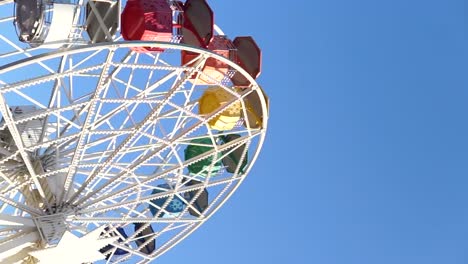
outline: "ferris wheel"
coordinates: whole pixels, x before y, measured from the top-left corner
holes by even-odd
[[[213,215],[241,184],[259,155],[264,140],[268,122],[268,97],[255,80],[261,72],[261,51],[251,36],[229,38],[214,24],[213,11],[205,0],[170,1],[166,0],[2,0],[0,7],[0,263],[149,263],[184,239]]]

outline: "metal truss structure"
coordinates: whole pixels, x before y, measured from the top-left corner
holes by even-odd
[[[78,44],[56,50],[45,51],[13,40],[14,29],[3,27],[15,18],[4,12],[3,8],[13,5],[12,1],[0,1],[0,125],[0,263],[36,263],[42,259],[33,253],[60,246],[69,231],[79,238],[98,231],[100,239],[113,238],[106,247],[97,248],[104,258],[97,263],[148,263],[174,246],[210,218],[234,192],[247,175],[260,152],[268,125],[268,108],[267,99],[254,79],[240,66],[228,59],[208,50],[182,44],[165,42],[119,41],[119,35],[111,42],[84,45]],[[209,114],[199,114],[199,100],[207,89],[215,86],[231,95],[227,102]],[[228,131],[213,130],[209,123],[235,104],[240,106],[242,116],[234,128]],[[217,81],[201,70],[207,59],[214,59],[226,64],[232,69],[222,81]],[[261,126],[252,127],[246,99],[249,95],[258,98],[261,106]],[[225,158],[237,150],[248,163],[244,169],[240,163],[230,172],[224,167],[213,169]],[[242,89],[234,86],[230,79],[232,72],[240,73],[252,84]],[[195,145],[206,147],[208,151],[187,159],[186,148]],[[212,161],[203,173],[192,173],[188,167],[208,159]],[[181,51],[199,54],[188,63],[181,65]],[[197,204],[197,198],[209,193],[208,205],[202,211]],[[183,208],[175,213],[168,208],[174,200],[182,201]],[[159,48],[164,52],[146,53],[134,51],[139,47]],[[240,136],[234,140],[223,143],[220,138],[234,133]],[[213,81],[213,85],[202,84],[196,81],[201,77]],[[209,143],[193,143],[201,139]],[[77,40],[82,32],[77,28]],[[86,258],[81,262],[93,262]],[[154,244],[152,251],[147,248]]]

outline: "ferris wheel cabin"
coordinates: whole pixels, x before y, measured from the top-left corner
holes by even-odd
[[[116,1],[96,0],[89,0],[86,6],[86,30],[92,43],[98,43],[108,41],[112,41],[112,39],[115,34],[119,24],[120,14],[120,0]]]
[[[125,40],[157,41],[170,42],[173,36],[172,31],[172,10],[169,4],[166,0],[129,0],[126,5],[122,13],[121,18],[122,23],[121,28],[121,34]],[[151,51],[161,51],[161,49],[151,48],[132,48],[133,50],[142,52]]]
[[[222,152],[223,155],[222,162],[225,167],[226,171],[230,173],[235,173],[239,166],[239,173],[243,173],[248,161],[248,154],[246,151],[246,144],[241,144],[240,146],[234,149],[227,150]],[[236,140],[240,140],[242,136],[238,134],[229,134],[227,135],[223,135],[219,136],[220,140],[221,140],[222,144],[227,144]],[[245,156],[244,154],[245,151]]]
[[[190,215],[198,217],[205,211],[208,206],[208,192],[205,187],[198,195],[198,191],[191,191],[187,192],[181,197],[177,196],[160,198],[151,200],[151,202],[154,206],[150,205],[150,210],[153,216],[157,216],[163,218],[169,218],[176,217],[182,213],[188,205],[193,203],[193,207],[189,207],[188,211]],[[174,187],[167,184],[162,184],[157,186],[157,189],[152,191],[152,195],[160,193],[164,193],[169,190],[172,190]],[[191,179],[184,183],[185,186],[188,187],[200,184],[200,186],[204,184],[200,181]]]
[[[237,134],[224,134],[217,137],[215,144],[221,146],[228,144],[233,144],[234,146],[223,151],[217,155],[213,155],[189,165],[188,168],[190,175],[204,178],[210,175],[215,176],[223,170],[223,169],[230,173],[243,173],[248,163],[248,151],[246,148],[246,144],[239,144],[239,140],[241,140],[241,135]],[[184,151],[184,157],[185,161],[190,161],[191,159],[195,159],[199,156],[214,149],[213,144],[210,138],[202,138],[198,139],[193,139]],[[205,197],[200,198],[203,199],[196,201],[200,208],[207,208],[203,207]],[[194,212],[190,212],[191,215],[197,216]],[[195,184],[194,182],[190,182],[188,183]]]
[[[255,79],[260,75],[261,71],[261,51],[257,44],[251,36],[247,36],[243,37],[236,37],[233,42],[237,50],[237,58],[236,63],[240,65],[251,76]],[[250,83],[243,75],[239,73],[235,73],[232,79],[233,85],[240,87],[246,87],[250,85]]]
[[[230,67],[225,63],[213,58],[209,58],[205,63],[202,68],[203,75],[197,76],[197,74],[192,75],[189,80],[198,84],[215,84],[220,82],[224,79],[225,75],[229,73]],[[215,35],[206,48],[222,56],[230,59],[234,61],[236,57],[236,49],[231,40],[230,40],[225,36]],[[182,65],[191,65],[195,62],[199,55],[198,53],[183,51],[182,50],[181,55]]]
[[[205,90],[202,96],[199,100],[199,114],[204,115],[208,115],[212,113],[218,109],[228,104],[232,101],[237,100],[235,96],[224,89],[224,88],[217,86],[213,87],[210,87]],[[237,124],[240,120],[241,116],[242,108],[240,101],[237,101],[222,111],[221,114],[211,119],[208,123],[211,129],[222,131],[232,130]]]
[[[233,42],[225,36],[215,35],[206,48],[232,61],[233,61],[243,68],[251,77],[255,79],[261,74],[261,50],[251,36],[236,37]],[[230,75],[230,68],[227,64],[213,58],[209,58],[205,63],[202,69],[203,74],[197,78],[196,74],[191,76],[190,81],[199,84],[215,84],[221,82],[226,75]],[[234,71],[231,79],[234,86],[245,88],[251,85],[250,81],[240,73]],[[182,50],[181,61],[181,65],[193,65],[199,54]]]
[[[199,191],[189,191],[189,192],[185,194],[184,198],[190,203],[188,204],[192,204],[192,200],[194,200],[193,203],[193,208],[189,206],[188,212],[189,210],[190,215],[197,217],[204,213],[204,212],[207,208],[209,204],[209,194],[206,188],[205,188],[201,191],[202,192],[198,194]],[[196,180],[190,180],[184,185],[189,186],[193,186],[199,184],[204,184],[200,181]]]
[[[118,27],[120,15],[120,4],[119,0],[92,0],[86,1],[85,17],[81,16],[82,10],[81,6],[77,0],[15,0],[15,22],[17,34],[20,41],[28,44],[32,47],[36,47],[41,46],[45,48],[59,48],[67,44],[72,44],[78,42],[87,43],[80,34],[80,30],[84,28],[88,35],[91,43],[95,43],[107,41],[111,41]]]
[[[206,48],[212,39],[213,37],[214,15],[212,10],[208,4],[205,0],[187,0],[183,6],[183,20],[181,24],[181,28],[182,36],[183,43],[195,46],[200,47]]]
[[[261,96],[266,103],[267,113],[269,109],[269,98],[261,87],[259,87],[261,93],[251,93],[246,96],[244,100],[246,107],[246,111],[247,119],[245,118],[244,113],[242,113],[244,121],[243,123],[245,127],[250,128],[258,129],[263,127],[263,115],[264,115],[262,107]]]
[[[19,40],[23,42],[29,43],[33,48],[47,43],[47,48],[58,48],[69,42],[71,36],[73,32],[75,20],[77,13],[78,6],[76,2],[72,0],[55,1],[39,0],[15,0],[15,23]]]

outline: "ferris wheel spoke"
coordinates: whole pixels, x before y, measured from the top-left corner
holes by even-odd
[[[122,63],[113,63],[110,65],[120,67],[133,69],[135,70],[142,69],[149,70],[153,70],[176,71],[182,70],[183,71],[187,71],[193,69],[193,67],[182,66],[168,65],[160,65],[156,64],[154,65],[142,64]]]
[[[152,223],[154,223],[158,225],[158,230],[152,234],[152,239],[155,239],[161,236],[162,234],[191,226],[203,222],[203,220],[201,219],[180,219],[158,218],[158,222],[152,222],[147,220],[140,223],[142,224],[139,230],[143,230]],[[138,232],[135,232],[135,234],[127,239],[127,242],[130,242],[131,240],[135,240],[135,236],[136,236]]]
[[[98,151],[90,153],[84,153],[82,161],[93,160],[99,160],[99,162],[102,162],[101,158],[106,157],[112,154],[115,151],[111,148],[102,151]],[[148,150],[150,148],[155,148],[154,144],[149,144],[147,145],[143,145],[131,146],[127,149],[124,151],[127,153],[139,152]],[[113,135],[105,137],[98,141],[95,141],[89,144],[90,147],[96,146],[108,141],[112,140],[116,138],[116,135]],[[126,128],[125,132],[125,134],[129,134],[132,132]],[[120,132],[117,136],[122,135]]]
[[[54,151],[55,148],[59,148],[66,149],[66,147],[70,146],[74,142],[76,142],[80,135],[79,133],[76,133],[52,139],[45,141],[42,142],[44,143],[39,143],[31,146],[27,148],[28,150],[32,151],[44,148],[46,148],[45,152],[43,153],[48,154],[49,154]]]
[[[64,137],[65,134],[70,131],[72,126],[75,127],[83,128],[83,126],[80,121],[79,118],[85,115],[86,111],[90,108],[88,103],[78,103],[76,104],[70,105],[66,107],[63,107],[58,110],[58,113],[61,113],[63,111],[73,111],[73,117],[66,121],[66,124],[63,124],[60,128],[56,130],[57,138]],[[55,115],[57,118],[58,116],[59,115],[53,112],[51,114]],[[78,109],[78,112],[75,111]]]
[[[121,153],[123,154],[116,158],[116,159],[109,168],[109,169],[113,167],[116,168],[115,163],[116,165],[119,161],[120,163],[120,157],[125,156],[125,154],[129,153],[133,153],[136,151],[141,151],[141,150],[145,151],[148,149],[138,149],[142,147],[150,148],[154,148],[156,146],[144,146],[138,145],[140,146],[134,146],[130,145],[127,150]],[[111,149],[107,151],[107,154],[103,152],[101,156],[100,154],[100,158],[103,159],[108,156],[113,154],[115,151],[112,149]],[[94,167],[94,170],[89,174],[94,174],[96,171],[100,169],[99,163]],[[120,170],[126,172],[131,173],[126,168],[123,168]],[[93,184],[96,184],[100,181],[98,181]],[[99,162],[102,162],[101,159]],[[99,177],[100,179],[103,177]],[[94,187],[90,189],[94,189]]]
[[[22,197],[21,198],[18,191],[13,191],[9,193],[3,192],[1,192],[2,196],[7,197],[5,198],[15,200],[18,202],[23,202]],[[11,212],[11,205],[10,205],[6,203],[0,203],[0,212]],[[19,214],[14,214],[17,215]],[[17,208],[16,210],[18,210]]]
[[[23,188],[32,185],[34,182],[32,178],[28,178],[18,183],[14,186],[7,189],[2,189],[0,193],[3,195],[13,194],[18,191],[25,195],[24,190]],[[40,179],[44,179],[48,177],[52,177],[58,173],[62,173],[67,171],[67,168],[60,168],[62,169],[58,169],[39,174],[36,176]]]
[[[122,98],[122,97],[119,93],[118,89],[116,89],[116,88],[113,81],[114,75],[111,74],[109,77],[109,87],[112,87],[115,92],[117,96],[117,98]],[[102,112],[102,108],[105,104],[100,100],[99,99],[100,104],[97,107],[97,111],[96,109],[97,117],[95,118],[98,118]],[[112,125],[107,119],[105,122],[111,129],[115,129]],[[103,94],[102,98],[106,98],[108,96],[107,92],[110,90],[106,89]],[[128,83],[131,83],[131,79],[133,78],[133,74],[132,73],[134,69],[132,69],[132,71],[129,78],[130,78]],[[116,66],[116,69],[121,69],[123,68],[119,66]],[[128,90],[129,86],[127,83],[126,87],[126,91]],[[125,108],[123,109],[128,111],[127,107],[123,107]],[[134,59],[138,58],[138,54],[137,54]],[[118,72],[117,70],[113,73],[117,74]],[[96,123],[96,120],[95,122],[92,123]]]
[[[187,116],[184,116],[182,110],[179,114],[177,120],[171,133],[170,134],[170,138],[175,135],[176,131],[184,127],[180,125],[185,122],[184,121],[188,120],[188,116],[194,116],[191,111],[192,111],[194,107],[198,104],[198,100],[194,102],[191,101],[192,96],[195,86],[195,81],[191,86],[191,88],[188,93],[184,93],[185,99],[182,107],[179,108],[183,109],[187,112]]]
[[[121,125],[123,127],[129,126],[127,124],[128,121],[130,121],[130,126],[135,127],[137,126],[137,122],[135,122],[134,118],[132,118],[133,115],[137,109],[138,105],[139,104],[134,104],[131,110],[128,109],[128,105],[124,107],[124,112],[126,112],[126,116]],[[123,95],[123,97],[119,92],[117,88],[116,90],[114,85],[113,87],[115,91],[115,92],[119,98],[124,98],[127,96]],[[111,124],[107,124],[110,126],[111,126]]]
[[[106,89],[109,85],[109,82],[107,80],[109,67],[108,64],[112,59],[114,55],[114,51],[109,49],[107,56],[105,66],[102,68],[97,87],[93,97],[90,101],[90,106],[88,111],[84,122],[83,129],[78,140],[78,143],[71,163],[69,167],[70,169],[65,178],[64,190],[60,196],[59,202],[61,202],[66,199],[70,189],[70,186],[73,180],[75,171],[82,153],[83,144],[87,135],[86,129],[89,127],[91,122],[94,117],[95,113],[95,108],[99,97],[102,91]]]
[[[0,260],[4,261],[10,257],[14,257],[14,255],[19,253],[23,248],[31,246],[32,244],[40,238],[38,231],[27,230],[23,230],[16,233],[4,239],[6,241],[1,241],[0,248]],[[7,262],[10,263],[12,262]]]
[[[74,84],[73,79],[74,75],[70,75],[68,79],[68,84],[67,86],[65,78],[56,79],[52,93],[53,95],[49,103],[49,107],[54,106],[54,104],[57,108],[66,109],[68,106],[76,104],[76,100],[73,99]],[[83,125],[79,117],[81,116],[81,111],[76,111],[78,110],[72,107],[72,118],[60,117],[66,120],[70,124],[67,124],[63,127],[68,128],[68,125],[77,126],[73,123],[77,122],[79,127]],[[59,73],[65,72],[65,68],[66,64],[67,56],[61,57]],[[69,66],[71,69],[72,58],[70,58],[69,62]],[[64,95],[65,100],[62,103],[62,95]],[[90,94],[84,96],[91,96],[91,92]],[[59,128],[57,131],[61,131]],[[70,122],[67,120],[70,119]]]
[[[33,86],[37,84],[42,83],[53,81],[58,78],[62,78],[77,74],[78,73],[83,73],[90,72],[96,70],[102,69],[104,67],[101,65],[96,65],[73,71],[75,72],[68,71],[61,73],[56,73],[52,74],[44,75],[26,80],[23,80],[16,83],[7,85],[3,87],[0,91],[0,93],[4,94],[13,90],[20,89],[24,89],[24,88]]]
[[[62,85],[63,79],[56,79],[55,82],[53,89],[51,93],[47,109],[49,109],[53,108],[55,103],[55,99],[59,90]],[[46,114],[45,119],[45,121],[42,127],[42,131],[39,139],[38,142],[43,142],[44,138],[46,135],[47,128],[49,121],[50,116]],[[66,63],[67,55],[65,55],[60,59],[59,72],[63,74]],[[66,93],[68,100],[70,105],[73,105],[73,103],[70,97],[71,97],[70,93]],[[72,111],[75,113],[75,117],[76,115],[76,111],[74,110]],[[71,81],[70,79],[70,83],[71,85]]]
[[[34,225],[33,227],[25,226],[6,225],[0,229],[0,237],[4,239],[5,240],[11,239],[11,236],[16,234],[20,231],[34,231]],[[8,216],[10,215],[6,215],[4,216]]]

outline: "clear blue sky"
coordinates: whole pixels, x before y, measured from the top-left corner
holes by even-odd
[[[215,12],[215,20],[229,36],[253,35],[264,51],[263,72],[259,80],[271,98],[271,115],[267,139],[261,155],[245,182],[221,210],[202,227],[155,262],[162,264],[201,263],[206,264],[273,263],[316,264],[428,264],[432,263],[449,264],[468,263],[468,145],[467,21],[467,6],[462,0],[433,1],[429,0],[397,0],[387,1],[365,0],[334,0],[264,1],[234,0],[228,1],[209,1]]]

